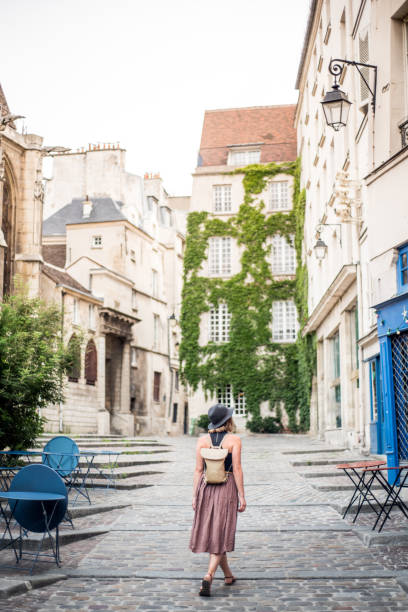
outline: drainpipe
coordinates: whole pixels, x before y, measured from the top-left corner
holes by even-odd
[[[173,395],[173,369],[171,366],[171,349],[170,326],[170,319],[169,317],[167,321],[168,333],[168,362],[170,374],[170,382],[169,403],[168,416],[170,420],[171,418],[172,403]],[[169,422],[169,426],[170,428],[170,424]]]
[[[64,316],[65,312],[64,303],[65,291],[61,289],[61,339],[63,342],[64,334]],[[61,398],[59,404],[59,432],[62,433],[63,431],[63,403]],[[62,396],[63,380],[63,375],[61,372],[60,377],[60,393]]]

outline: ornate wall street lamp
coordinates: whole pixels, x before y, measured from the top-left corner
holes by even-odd
[[[350,109],[351,103],[348,99],[347,95],[339,88],[338,79],[342,74],[345,64],[356,67],[360,75],[371,94],[372,98],[371,102],[373,113],[375,115],[377,76],[377,66],[343,59],[331,59],[329,66],[329,71],[335,78],[332,90],[326,93],[324,98],[321,102],[327,125],[337,131],[342,127],[346,126]],[[360,67],[374,69],[374,85],[372,90]]]
[[[324,259],[327,253],[328,248],[326,243],[321,239],[321,234],[323,230],[323,227],[339,227],[339,232],[340,248],[342,245],[341,224],[330,224],[322,223],[317,226],[316,230],[317,238],[316,243],[313,248],[316,258],[320,261]]]
[[[313,248],[314,248],[316,258],[319,260],[323,260],[324,259],[326,255],[327,249],[328,248],[325,242],[319,237],[316,242],[316,243]]]

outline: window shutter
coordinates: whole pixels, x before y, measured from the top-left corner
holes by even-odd
[[[93,340],[89,340],[86,348],[85,359],[85,373],[86,383],[89,385],[95,385],[97,378],[97,353],[95,344]]]
[[[78,382],[81,372],[81,354],[80,345],[77,337],[74,333],[70,339],[68,344],[68,348],[72,359],[71,365],[67,372],[68,378],[70,382]]]
[[[368,33],[366,33],[364,37],[365,38],[359,37],[359,48],[360,62],[364,63],[368,63],[369,59],[369,52]],[[369,96],[369,90],[367,86],[364,82],[363,78],[360,77],[360,87],[361,101],[366,100]],[[361,71],[365,78],[368,83],[369,81],[369,68],[360,67]]]
[[[154,377],[153,396],[153,400],[156,402],[160,402],[160,385],[161,373],[157,372],[154,372]]]

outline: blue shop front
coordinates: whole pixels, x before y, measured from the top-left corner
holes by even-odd
[[[404,293],[375,306],[377,321],[377,326],[380,349],[380,355],[370,362],[371,381],[371,404],[376,406],[375,415],[376,419],[372,418],[371,433],[373,451],[387,454],[387,466],[395,466],[408,461],[408,294]]]

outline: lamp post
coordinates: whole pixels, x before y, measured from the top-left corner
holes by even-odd
[[[343,59],[331,59],[329,66],[329,72],[334,76],[335,80],[331,91],[327,92],[324,98],[321,102],[327,125],[337,131],[342,127],[346,127],[351,103],[346,95],[339,87],[338,80],[342,73],[345,65],[350,65],[356,68],[372,96],[371,103],[373,114],[375,114],[377,77],[377,66]],[[371,88],[360,67],[374,69],[374,83],[373,88]]]

